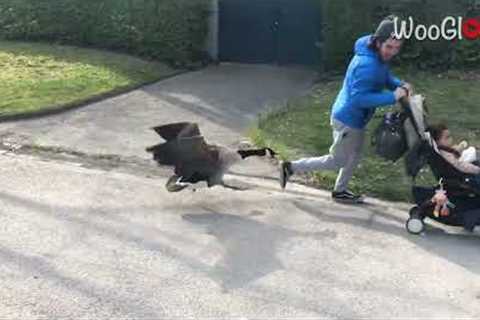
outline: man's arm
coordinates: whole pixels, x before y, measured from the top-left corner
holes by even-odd
[[[393,75],[389,69],[387,76],[387,79],[386,86],[388,89],[393,91],[404,84],[405,83],[398,78]]]
[[[393,91],[378,92],[371,92],[372,83],[376,80],[370,71],[366,66],[358,65],[354,71],[351,89],[352,104],[356,107],[361,108],[365,108],[369,109],[392,105],[396,103],[397,100]]]

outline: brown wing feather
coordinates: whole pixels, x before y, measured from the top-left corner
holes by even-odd
[[[159,165],[173,166],[176,175],[184,177],[183,181],[193,183],[204,180],[208,180],[210,176],[216,175],[218,171],[222,169],[219,166],[219,152],[218,148],[208,145],[201,134],[197,124],[188,122],[181,122],[164,125],[153,128],[166,142],[147,148],[147,151],[153,154],[153,158]]]
[[[201,134],[198,126],[196,123],[184,122],[175,123],[154,127],[153,130],[163,138],[167,141],[183,138],[187,138],[192,137],[201,136]]]
[[[170,141],[148,148],[147,151],[153,154],[153,158],[159,165],[173,166],[176,175],[184,177],[184,181],[195,182],[205,180],[217,170],[218,152],[211,150],[202,137],[194,137],[190,138],[184,138]],[[197,181],[188,181],[192,178]]]

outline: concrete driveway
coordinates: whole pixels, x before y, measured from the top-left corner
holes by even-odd
[[[156,125],[180,121],[194,121],[199,123],[201,129],[209,141],[230,145],[237,144],[245,130],[256,118],[257,114],[273,106],[278,105],[289,98],[306,92],[311,87],[315,74],[312,70],[284,68],[270,66],[228,64],[178,76],[117,97],[96,103],[84,108],[49,117],[12,123],[2,123],[0,133],[13,132],[24,140],[39,145],[60,147],[64,146],[92,154],[113,154],[146,158],[149,155],[144,152],[145,146],[157,142],[158,138],[149,129]]]
[[[227,178],[245,187],[246,191],[232,191],[219,188],[190,190],[177,194],[167,194],[163,188],[170,171],[153,166],[143,148],[158,140],[147,127],[170,121],[196,120],[211,141],[234,145],[242,138],[241,133],[269,101],[279,101],[307,90],[314,76],[309,72],[271,67],[227,65],[181,76],[131,93],[58,116],[2,125],[3,150],[0,154],[0,282],[0,318],[5,319],[112,319],[121,318],[150,319],[389,319],[421,318],[425,319],[480,318],[480,236],[464,234],[461,230],[431,224],[425,236],[411,236],[403,229],[409,205],[386,203],[370,199],[371,205],[358,207],[344,206],[330,202],[329,193],[293,184],[284,192],[280,191],[277,180],[231,173]],[[257,171],[258,161],[247,163],[246,171]],[[274,173],[277,168],[262,161],[265,170]],[[34,146],[22,148],[21,143]]]

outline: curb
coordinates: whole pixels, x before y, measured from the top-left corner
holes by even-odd
[[[146,86],[162,81],[187,73],[192,71],[190,70],[181,70],[157,79],[134,85],[119,88],[81,100],[65,104],[61,106],[57,106],[47,107],[40,110],[16,114],[6,115],[0,115],[0,123],[10,122],[24,120],[29,120],[58,114],[70,111],[84,107],[88,105],[134,91]]]

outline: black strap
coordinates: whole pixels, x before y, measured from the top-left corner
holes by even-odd
[[[457,150],[453,148],[441,145],[439,145],[437,146],[439,150],[442,150],[455,155],[455,157],[459,158],[461,157],[461,153]]]
[[[270,148],[262,148],[260,149],[238,150],[237,152],[239,153],[242,158],[243,159],[254,156],[265,156],[267,155],[267,151],[269,152],[271,156],[275,158],[275,156],[278,154],[275,152]]]
[[[266,154],[267,149],[265,148],[261,148],[263,149],[258,149],[242,150],[238,150],[238,152],[242,158],[243,159],[254,156],[265,156]]]

